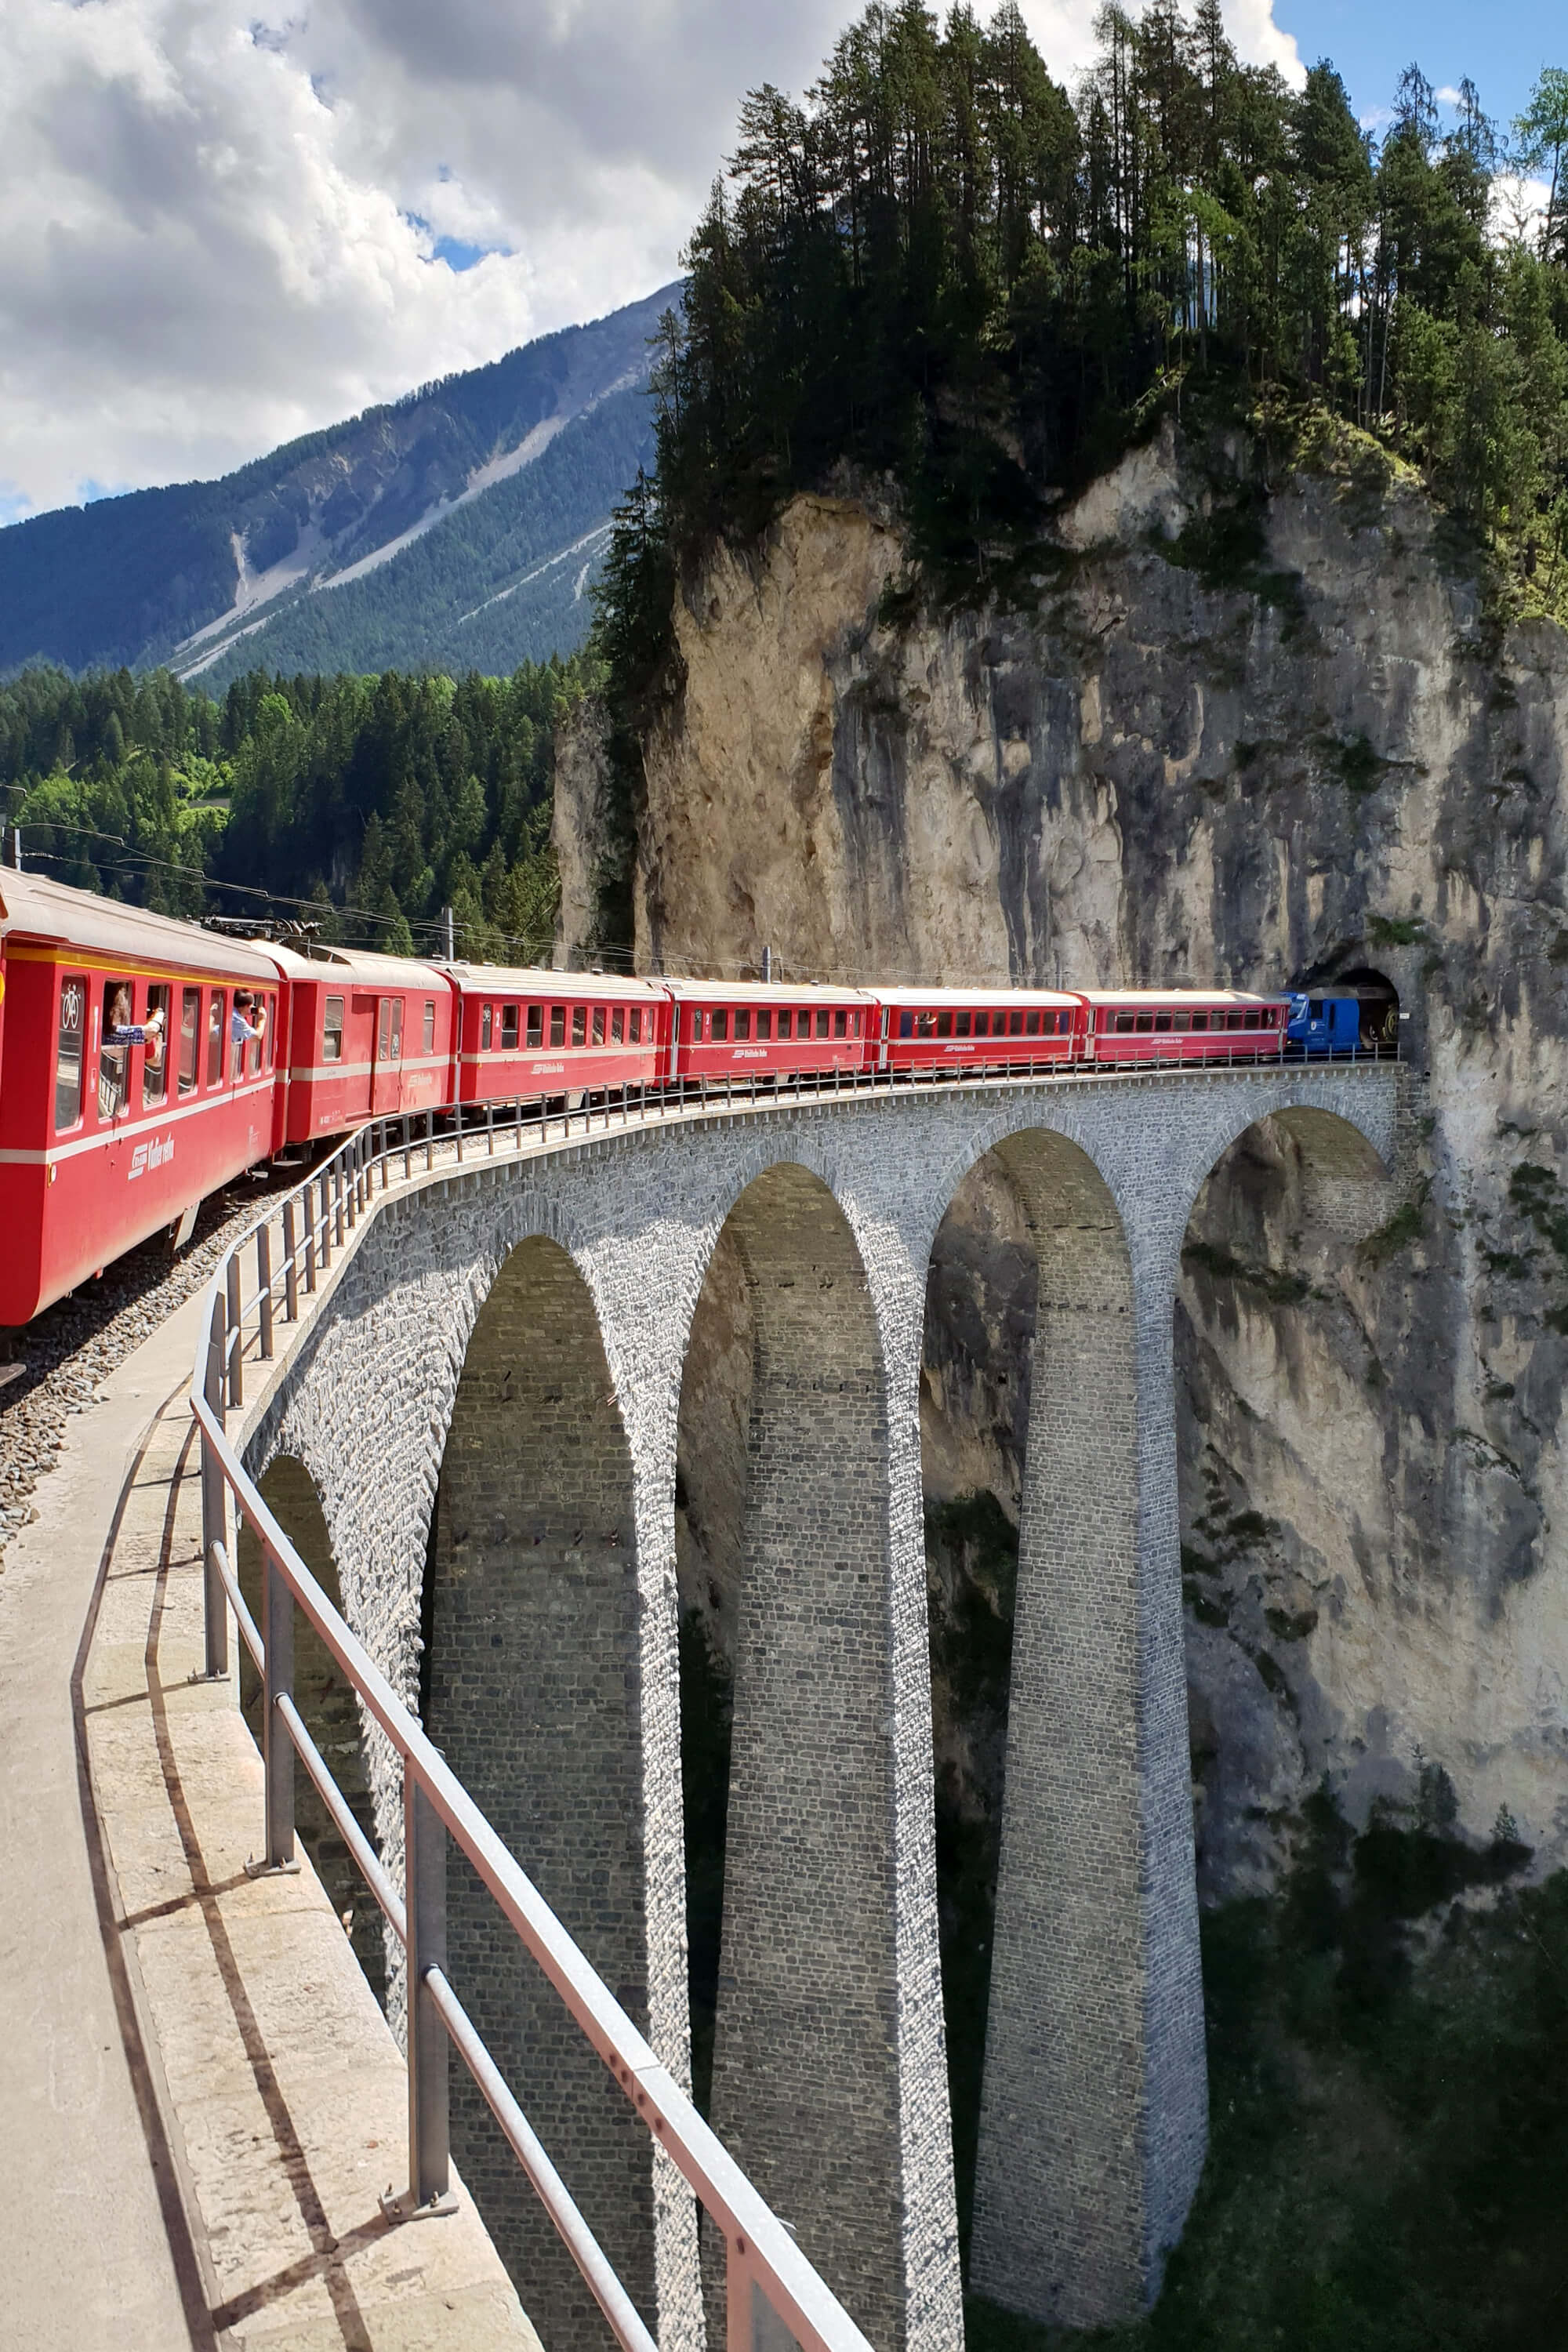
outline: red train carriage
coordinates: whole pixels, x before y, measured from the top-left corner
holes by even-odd
[[[880,1066],[930,1074],[1025,1068],[1081,1059],[1087,1024],[1085,1000],[1077,993],[1046,991],[900,990],[877,992],[881,1012]]]
[[[669,1076],[677,1083],[730,1078],[816,1074],[869,1066],[875,1060],[879,1025],[878,999],[870,992],[826,986],[676,981],[668,983],[674,1022]]]
[[[343,1132],[371,1118],[438,1108],[452,1101],[457,997],[452,978],[444,967],[369,952],[329,948],[309,957],[280,948],[268,950],[289,982],[289,1016],[271,1149]]]
[[[1280,1056],[1289,1000],[1231,991],[1085,991],[1089,1020],[1084,1058],[1104,1065],[1194,1063]]]
[[[584,1097],[661,1082],[668,1055],[668,999],[664,986],[638,980],[523,968],[455,966],[451,973],[459,1005],[459,1057],[456,1099],[462,1105],[565,1098],[574,1108]]]
[[[269,1148],[280,977],[274,961],[254,949],[32,875],[0,872],[0,978],[5,985],[0,1051],[0,1323],[18,1325],[266,1155]],[[267,1015],[262,1040],[236,1044],[231,1037],[236,987],[250,989]],[[163,1013],[162,1039],[116,1044],[106,1031],[121,989],[134,1026]]]

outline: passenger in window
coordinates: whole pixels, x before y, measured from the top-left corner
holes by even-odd
[[[230,1032],[235,1076],[239,1076],[243,1067],[246,1045],[253,1043],[258,1047],[265,1034],[266,1023],[265,1008],[257,1005],[254,992],[245,989],[236,989],[230,1019]]]
[[[121,983],[114,991],[106,1018],[102,1042],[105,1047],[124,1047],[140,1044],[147,1047],[150,1060],[161,1059],[165,1016],[162,1007],[152,1013],[143,1024],[132,1022],[132,997],[130,988]]]

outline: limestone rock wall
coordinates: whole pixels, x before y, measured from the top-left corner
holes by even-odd
[[[1568,641],[1542,622],[1501,630],[1416,486],[1370,465],[1279,481],[1263,503],[1265,541],[1220,584],[1194,564],[1214,489],[1167,433],[1061,517],[1062,562],[1031,613],[897,617],[903,554],[896,531],[848,501],[799,498],[749,557],[722,550],[675,612],[683,688],[647,740],[635,889],[639,966],[760,965],[824,975],[1102,984],[1212,981],[1252,987],[1373,970],[1398,988],[1416,1073],[1397,1208],[1379,1234],[1358,1233],[1286,1133],[1258,1130],[1214,1173],[1190,1228],[1177,1328],[1191,1703],[1203,1884],[1211,1895],[1268,1882],[1301,1799],[1325,1772],[1355,1814],[1441,1769],[1477,1835],[1507,1806],[1545,1860],[1568,1853],[1568,1475],[1561,1413],[1568,1338],[1563,871]],[[988,1487],[1016,1512],[1027,1327],[1005,1200],[947,1221],[932,1270],[925,1383],[928,1496]]]

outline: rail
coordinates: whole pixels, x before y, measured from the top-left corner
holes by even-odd
[[[1045,1076],[1123,1081],[1169,1073],[1175,1059],[1110,1069],[1042,1061],[930,1072],[853,1070],[782,1083],[756,1078],[675,1089],[628,1089],[584,1113],[489,1104],[481,1119],[448,1111],[381,1118],[354,1133],[229,1251],[210,1285],[197,1346],[191,1400],[201,1439],[206,1673],[227,1674],[229,1610],[262,1679],[266,1868],[283,1869],[294,1860],[294,1758],[299,1757],[407,1957],[408,2189],[399,2206],[407,2213],[442,2210],[448,2192],[447,2043],[463,2060],[624,2352],[657,2352],[651,2336],[474,2026],[446,1973],[446,1839],[454,1840],[655,2140],[678,2168],[726,2241],[727,2352],[760,2352],[783,2326],[805,2352],[870,2352],[864,2337],[604,1984],[300,1558],[247,1473],[227,1435],[226,1413],[243,1407],[247,1348],[264,1362],[276,1356],[278,1319],[292,1324],[380,1191],[437,1164],[465,1165],[466,1150],[573,1140],[688,1115],[828,1096],[887,1094],[933,1082],[1030,1080]],[[300,1610],[403,1763],[405,1868],[401,1891],[354,1820],[294,1701],[294,1612]],[[229,1528],[230,1503],[262,1550],[261,1624],[240,1591]],[[1188,1066],[1194,1073],[1278,1064],[1255,1053]],[[246,1296],[243,1257],[254,1253],[255,1289]],[[1364,1052],[1310,1060],[1391,1058]]]

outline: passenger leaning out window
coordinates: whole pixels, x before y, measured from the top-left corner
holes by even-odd
[[[99,1102],[100,1117],[107,1120],[117,1117],[128,1098],[128,1056],[132,1045],[144,1045],[150,1062],[155,1066],[162,1063],[164,1014],[159,1009],[142,1024],[132,1020],[132,1003],[130,987],[123,982],[109,984],[100,1055]]]
[[[266,1031],[266,1008],[257,1005],[253,992],[237,988],[234,996],[230,1022],[230,1030],[234,1075],[237,1077],[243,1071],[245,1047],[253,1041],[258,1045]]]

